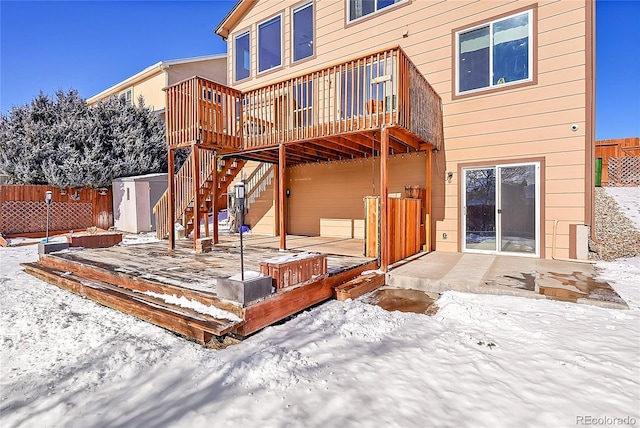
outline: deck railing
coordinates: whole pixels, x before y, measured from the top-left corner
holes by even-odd
[[[195,75],[195,77],[174,84],[166,89],[167,105],[166,125],[168,142],[171,147],[186,146],[193,142],[207,141],[223,149],[237,149],[241,147],[240,138],[237,128],[241,118],[241,93],[236,90]]]
[[[403,127],[421,139],[437,147],[442,144],[442,110],[441,99],[414,65],[400,48],[393,48],[318,70],[313,72],[242,93],[199,77],[192,78],[167,88],[169,145],[177,146],[192,142],[204,142],[222,149],[241,150],[275,146],[282,143],[335,136],[340,134],[380,129],[382,125]]]
[[[182,215],[189,206],[195,200],[194,183],[194,171],[193,151],[192,151],[176,175],[174,175],[175,197],[175,211],[178,218]],[[156,220],[156,236],[160,239],[164,239],[177,218],[169,219],[169,211],[168,207],[169,199],[169,192],[166,191],[153,208]],[[198,172],[201,185],[213,175],[214,170],[217,166],[217,160],[214,152],[210,150],[200,150],[198,158],[199,162]]]

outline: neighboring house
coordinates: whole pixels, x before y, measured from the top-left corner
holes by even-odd
[[[226,67],[226,54],[211,55],[165,61],[161,61],[87,99],[87,104],[92,105],[113,95],[125,97],[128,102],[136,102],[141,95],[144,99],[145,105],[151,108],[159,114],[164,114],[166,106],[166,97],[163,89],[184,79],[198,75],[222,84],[226,83],[227,72]]]
[[[161,61],[87,99],[88,105],[93,105],[111,96],[124,96],[129,103],[135,102],[142,96],[146,106],[151,108],[165,121],[166,97],[164,89],[169,86],[195,75],[199,75],[216,82],[226,84],[226,54],[211,55],[165,61]],[[158,196],[155,190],[161,185],[158,181],[158,176],[154,176],[148,183],[135,177],[124,178],[114,181],[114,198],[115,226],[121,230],[138,233],[155,230],[155,217],[146,206],[151,202],[152,208],[167,187],[166,173],[164,187]],[[152,181],[154,190],[149,194],[141,191],[145,186],[151,188]],[[126,199],[116,187],[126,189]],[[129,199],[133,191],[135,196]]]
[[[228,41],[228,88],[197,78],[169,88],[168,116],[175,121],[168,129],[169,146],[174,149],[198,142],[198,147],[214,150],[218,156],[249,159],[276,164],[273,230],[281,235],[281,247],[286,247],[285,234],[319,235],[326,221],[345,220],[355,226],[373,219],[380,229],[380,256],[383,269],[396,259],[394,245],[417,234],[429,250],[479,252],[547,258],[585,257],[587,246],[583,225],[593,225],[595,5],[592,1],[432,2],[413,0],[278,1],[239,1],[214,31]],[[404,195],[412,187],[421,189],[421,226],[412,226],[398,214],[394,194]],[[364,212],[363,197],[380,197],[380,212]],[[201,113],[186,118],[181,112],[195,109]],[[186,93],[202,93],[197,101]]]

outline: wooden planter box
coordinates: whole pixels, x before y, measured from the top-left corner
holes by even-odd
[[[299,253],[301,254],[283,256],[266,260],[260,263],[260,270],[262,274],[273,277],[273,286],[278,290],[309,280],[314,276],[322,275],[327,273],[327,259],[326,254],[316,253]]]
[[[107,232],[103,233],[91,234],[80,233],[71,235],[66,238],[71,247],[98,248],[102,248],[115,246],[122,241],[122,233],[114,232]]]

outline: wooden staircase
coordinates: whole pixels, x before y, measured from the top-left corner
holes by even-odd
[[[168,236],[170,228],[179,220],[185,226],[187,234],[194,230],[195,209],[197,209],[203,218],[207,218],[213,206],[212,198],[216,187],[218,196],[221,200],[225,196],[229,185],[237,175],[245,164],[246,160],[234,159],[221,159],[217,158],[214,151],[199,148],[198,167],[195,168],[193,149],[187,159],[178,172],[174,175],[175,197],[175,208],[176,218],[169,220],[169,194],[168,189],[163,195],[153,209],[156,220],[156,236],[160,239],[164,239]],[[195,207],[194,179],[196,178],[194,170],[197,170],[199,184],[199,205]],[[208,236],[208,228],[204,228],[206,232]]]

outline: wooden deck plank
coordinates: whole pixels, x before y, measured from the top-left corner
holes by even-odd
[[[334,287],[347,281],[367,270],[377,269],[377,261],[372,261],[360,266],[312,283],[292,289],[253,305],[245,308],[245,324],[240,327],[238,331],[240,335],[246,336],[285,318],[332,297]]]
[[[236,274],[239,268],[239,249],[231,247],[215,247],[213,252],[205,254],[194,254],[189,240],[180,240],[175,250],[168,250],[165,242],[71,251],[42,255],[36,266],[26,268],[33,274],[61,287],[156,324],[202,343],[229,333],[246,336],[333,296],[333,288],[359,275],[364,271],[377,268],[377,261],[371,258],[333,255],[328,257],[328,274],[291,287],[244,308],[238,304],[216,298],[215,279]],[[228,311],[243,319],[245,324],[227,323],[223,320],[210,319],[204,316],[140,293],[148,291],[190,299]],[[274,249],[251,247],[245,254],[245,267],[258,271],[260,261],[283,254]],[[300,237],[300,241],[318,243],[322,240]],[[201,284],[205,280],[213,284],[203,291]]]
[[[84,263],[80,260],[75,260],[60,256],[64,254],[68,255],[73,253],[62,253],[58,254],[41,255],[40,260],[43,265],[64,272],[69,271],[85,278],[91,278],[100,281],[113,284],[125,288],[142,292],[150,291],[160,294],[176,295],[178,298],[183,297],[196,300],[206,305],[215,306],[221,309],[242,317],[242,306],[225,301],[219,299],[213,294],[169,284],[164,284],[156,281],[138,277],[133,277],[128,274],[113,271],[109,269],[109,265],[93,265]]]
[[[139,299],[134,299],[129,296],[114,289],[103,287],[99,284],[91,284],[68,275],[57,273],[53,269],[34,263],[27,263],[22,265],[28,273],[56,286],[95,301],[103,305],[134,316],[143,320],[183,335],[204,345],[211,334],[222,336],[235,328],[237,324],[232,326],[226,325],[222,326],[217,322],[209,322],[203,319],[196,319],[161,305],[152,305]]]
[[[221,336],[232,330],[241,321],[235,321],[219,319],[196,311],[192,309],[171,304],[161,299],[139,292],[135,292],[109,283],[92,281],[73,275],[66,275],[66,277],[76,280],[86,286],[98,289],[108,289],[126,296],[130,298],[144,303],[153,307],[160,307],[191,318],[196,321],[190,321],[191,324],[199,326],[205,330]]]
[[[349,299],[354,299],[372,291],[377,288],[385,285],[385,280],[386,276],[384,274],[376,273],[363,275],[356,278],[335,288],[335,296],[337,300],[343,301]]]

